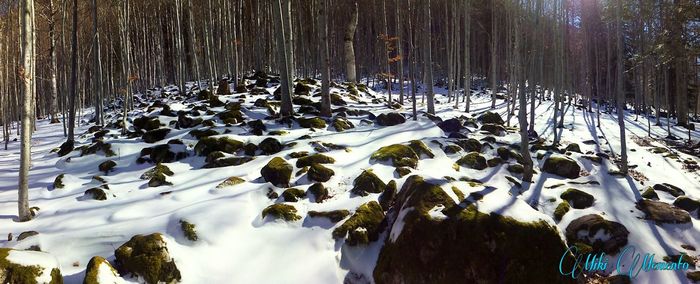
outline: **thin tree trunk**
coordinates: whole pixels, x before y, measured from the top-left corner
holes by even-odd
[[[34,79],[31,75],[31,70],[34,69],[32,56],[34,52],[34,0],[22,0],[21,5],[22,39],[22,46],[23,68],[21,74],[23,89],[23,98],[21,116],[21,138],[20,161],[19,177],[18,200],[18,218],[22,222],[31,220],[32,216],[28,202],[28,193],[29,187],[28,183],[29,177],[28,177],[31,159],[32,121],[35,119],[32,116],[34,105],[34,97],[32,94],[32,86],[34,83]]]
[[[330,86],[330,70],[329,65],[330,61],[328,49],[327,34],[327,15],[326,17],[327,9],[327,4],[326,0],[317,0],[318,12],[318,22],[319,46],[321,53],[321,75],[322,79],[321,106],[321,116],[328,117],[332,116],[331,109]]]
[[[358,5],[356,1],[350,4],[352,5],[352,12],[351,19],[346,28],[344,39],[344,52],[346,80],[349,82],[353,83],[357,82],[356,72],[355,55],[353,44],[356,29],[358,22]]]

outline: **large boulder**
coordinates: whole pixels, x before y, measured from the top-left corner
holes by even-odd
[[[574,160],[568,157],[560,155],[552,155],[546,159],[542,168],[543,171],[549,173],[572,179],[579,177],[581,168],[579,164]]]
[[[353,187],[351,190],[351,192],[357,195],[364,196],[368,195],[370,193],[380,193],[384,191],[387,185],[370,169],[363,171],[353,182]]]
[[[202,156],[206,156],[210,153],[216,151],[221,151],[226,153],[233,154],[242,149],[246,144],[242,142],[228,137],[215,138],[217,137],[204,137],[195,145],[194,150],[198,155]]]
[[[415,168],[417,167],[418,159],[419,158],[415,151],[410,147],[405,145],[399,144],[395,144],[383,147],[382,147],[376,151],[370,156],[372,160],[386,161],[390,161],[394,167],[408,167]]]
[[[489,123],[491,124],[495,124],[502,125],[506,123],[504,121],[499,114],[487,111],[487,112],[479,116],[477,119],[478,120],[485,124]]]
[[[329,180],[335,173],[333,170],[326,167],[321,164],[312,164],[309,169],[307,173],[307,176],[310,181],[325,182]]]
[[[21,283],[63,283],[63,279],[60,270],[58,260],[53,256],[48,253],[30,250],[18,250],[7,248],[0,248],[0,283],[20,284]]]
[[[119,278],[117,270],[104,258],[99,256],[95,256],[90,259],[87,266],[85,276],[83,282],[85,284],[99,284],[120,283],[123,281]]]
[[[567,249],[556,228],[544,221],[530,222],[523,222],[494,213],[486,214],[478,211],[475,206],[460,207],[440,186],[428,182],[418,176],[411,176],[405,182],[397,197],[394,205],[383,221],[388,225],[386,237],[373,272],[373,280],[377,283],[563,283],[574,283],[573,279],[565,277],[558,273],[543,273],[543,271],[555,271],[562,259],[562,255]],[[574,260],[569,254],[564,256],[564,267],[572,267]]]
[[[619,252],[621,248],[627,245],[629,232],[624,225],[616,222],[606,220],[599,215],[594,214],[590,214],[578,218],[569,223],[566,229],[566,234],[567,242],[571,245],[575,245],[582,250],[596,253],[603,252],[613,255]],[[599,234],[602,229],[603,235]]]
[[[579,209],[584,209],[589,207],[593,204],[595,199],[592,195],[577,189],[569,188],[560,195],[560,198],[567,201],[572,208]]]
[[[487,161],[484,156],[481,155],[477,152],[470,152],[458,160],[457,161],[456,163],[462,166],[464,166],[472,169],[481,170],[488,168]]]
[[[405,123],[406,120],[404,116],[398,113],[390,112],[391,113],[381,114],[376,117],[377,124],[381,126],[392,126],[400,124]]]
[[[656,191],[663,191],[668,193],[675,197],[679,197],[680,196],[685,195],[685,192],[681,189],[671,184],[667,183],[664,183],[660,184],[655,184],[652,188]]]
[[[261,150],[263,154],[268,155],[274,154],[280,152],[283,148],[283,146],[277,139],[269,137],[260,142],[260,144],[256,147]]]
[[[669,224],[688,223],[692,221],[688,212],[682,209],[663,202],[645,199],[637,201],[636,208],[645,213],[645,218],[656,222],[657,223],[671,223]]]
[[[275,157],[268,162],[261,170],[260,172],[265,181],[269,182],[276,186],[283,187],[288,187],[291,176],[293,170],[293,166],[285,161],[284,159],[279,157]]]
[[[360,245],[365,245],[378,239],[381,228],[381,223],[384,217],[384,213],[380,205],[375,201],[371,201],[358,207],[354,214],[345,222],[334,230],[332,234],[334,239],[346,238],[345,243],[351,246]]]
[[[144,133],[142,137],[145,143],[154,143],[158,141],[163,140],[167,134],[171,131],[169,128],[159,128],[157,129],[151,130]]]
[[[441,129],[446,133],[458,132],[459,131],[463,128],[462,123],[459,119],[455,118],[453,118],[437,123],[437,126]]]
[[[115,250],[116,264],[117,268],[121,275],[128,275],[137,276],[142,279],[145,283],[154,284],[163,282],[168,283],[172,283],[179,282],[181,278],[180,272],[176,266],[175,262],[169,254],[166,243],[163,237],[159,232],[147,235],[138,235],[134,236],[128,241]]]

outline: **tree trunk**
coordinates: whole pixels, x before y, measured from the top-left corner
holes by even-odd
[[[21,132],[20,166],[19,175],[18,204],[18,218],[22,222],[31,220],[32,216],[28,202],[28,192],[29,188],[28,183],[29,177],[28,177],[31,159],[32,122],[35,118],[31,116],[34,108],[34,96],[32,93],[32,86],[34,83],[34,79],[31,75],[31,70],[34,69],[32,56],[34,52],[34,6],[33,0],[22,0],[21,5],[22,39],[22,46],[23,68],[20,73],[23,87],[23,96],[21,116]]]
[[[55,21],[55,9],[53,3],[54,0],[49,0],[49,43],[50,41],[49,54],[51,63],[49,73],[50,71],[51,91],[49,101],[49,113],[51,117],[51,123],[58,123],[60,122],[57,117],[58,109],[58,95],[57,72],[56,40]]]
[[[617,67],[617,74],[616,87],[618,95],[617,100],[617,110],[618,122],[620,130],[621,156],[621,160],[620,171],[626,175],[628,171],[625,130],[624,119],[624,114],[625,96],[624,89],[623,50],[624,50],[622,30],[622,2],[620,1],[616,6],[617,28],[616,26],[617,42],[617,61],[616,59]]]
[[[356,29],[358,22],[358,5],[356,1],[351,4],[352,6],[352,12],[351,19],[346,28],[344,37],[345,67],[346,79],[348,82],[355,83],[357,82],[356,72],[355,55],[353,44]]]
[[[317,0],[318,12],[318,28],[317,28],[319,35],[319,46],[321,53],[321,75],[322,79],[321,106],[321,116],[328,117],[332,116],[331,109],[330,86],[330,78],[329,57],[327,37],[327,21],[326,10],[327,4],[326,0]]]
[[[464,6],[464,58],[463,56],[464,64],[464,92],[465,102],[466,100],[465,112],[470,112],[470,107],[471,93],[470,89],[471,85],[470,60],[470,35],[471,13],[471,0],[465,0],[463,4]]]
[[[78,50],[77,33],[77,7],[78,3],[77,0],[73,0],[72,39],[71,47],[72,46],[70,87],[69,96],[70,94],[69,103],[69,113],[68,136],[67,140],[72,142],[74,139],[74,130],[76,119],[75,115],[76,107],[75,102],[77,95],[77,54]]]
[[[432,27],[431,23],[432,19],[430,11],[431,3],[430,5],[430,0],[426,0],[425,3],[426,8],[424,9],[426,18],[424,26],[425,26],[425,30],[423,38],[424,60],[425,67],[426,71],[426,81],[425,83],[427,91],[427,112],[430,114],[435,114],[434,97],[433,85],[434,83],[433,75],[432,58],[432,50],[431,46],[432,34]]]

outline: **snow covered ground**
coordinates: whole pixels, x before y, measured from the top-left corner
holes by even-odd
[[[274,137],[283,143],[298,142],[273,155],[257,155],[256,159],[239,166],[203,168],[204,158],[191,153],[198,140],[187,134],[193,129],[173,129],[161,143],[171,139],[181,139],[190,152],[187,158],[166,165],[175,173],[166,179],[173,185],[150,187],[140,176],[154,165],[136,163],[141,148],[153,146],[140,139],[119,137],[119,130],[111,129],[106,139],[117,156],[107,158],[103,153],[81,156],[79,150],[62,157],[50,151],[64,143],[62,128],[39,120],[32,144],[32,167],[30,173],[30,205],[40,208],[34,220],[23,223],[16,222],[19,142],[10,142],[8,150],[0,152],[0,235],[14,234],[32,230],[40,233],[21,241],[0,239],[0,246],[24,249],[36,245],[57,258],[66,283],[81,283],[90,257],[101,256],[114,261],[114,250],[137,234],[162,233],[182,276],[182,283],[342,283],[351,271],[370,280],[382,241],[362,250],[344,245],[330,235],[337,224],[324,219],[308,217],[307,211],[354,210],[363,203],[377,199],[377,193],[362,197],[350,193],[355,177],[365,169],[372,169],[383,181],[396,180],[399,189],[407,177],[397,177],[392,166],[371,161],[370,155],[380,147],[421,139],[436,156],[431,159],[422,159],[413,173],[431,179],[469,176],[485,184],[473,187],[466,181],[450,181],[466,195],[472,192],[487,193],[476,204],[481,212],[495,212],[524,221],[543,220],[558,227],[562,234],[573,219],[592,213],[623,224],[630,232],[628,241],[640,251],[655,253],[659,262],[663,256],[677,254],[681,251],[697,256],[698,251],[684,251],[680,245],[700,246],[700,222],[695,214],[687,224],[659,224],[643,219],[644,214],[634,207],[645,187],[660,183],[670,183],[684,190],[686,195],[696,200],[700,199],[700,174],[683,169],[683,159],[698,159],[678,152],[678,160],[650,152],[651,147],[666,147],[657,139],[651,141],[652,146],[642,146],[634,142],[646,136],[646,119],[627,113],[625,117],[630,164],[648,180],[643,181],[609,175],[607,171],[617,169],[610,159],[596,165],[577,153],[571,154],[590,175],[575,180],[599,182],[576,185],[577,189],[593,194],[596,200],[590,208],[569,211],[558,223],[552,216],[558,202],[551,202],[572,185],[552,187],[568,180],[539,170],[544,160],[534,160],[537,173],[532,184],[526,183],[515,195],[513,184],[505,178],[513,175],[503,166],[477,170],[461,167],[457,172],[452,168],[456,156],[445,154],[432,140],[444,141],[447,134],[420,112],[419,119],[394,126],[382,127],[348,116],[356,128],[337,133],[332,126],[316,131],[267,122],[267,131],[284,130],[289,132],[280,136],[254,136],[245,127],[217,125],[212,128],[225,136],[248,143],[258,144],[267,137]],[[282,157],[294,164],[288,154],[301,151],[315,152],[311,140],[345,146],[349,150],[335,150],[325,153],[337,161],[326,166],[336,173],[326,184],[331,198],[320,204],[308,197],[294,203],[301,220],[288,222],[263,218],[260,211],[277,201],[267,197],[270,188],[279,194],[283,191],[260,179],[260,170],[273,157]],[[578,143],[583,153],[590,151],[618,155],[620,147],[619,130],[614,114],[601,114],[601,126],[596,128],[594,115],[568,106],[563,129],[551,127],[552,101],[544,101],[536,110],[536,131],[551,143],[553,131],[561,131],[561,144]],[[688,281],[684,271],[640,272],[635,283],[678,283]],[[95,175],[103,176],[109,186],[107,200],[101,201],[85,198],[84,191],[97,185],[93,179]],[[438,94],[437,115],[443,119],[471,115],[452,108],[446,97]],[[362,98],[366,105],[349,101],[348,108],[368,110],[376,115],[393,111],[382,103]],[[250,119],[262,119],[267,115],[264,108],[249,107],[262,95],[250,95],[245,97],[244,114]],[[474,117],[490,109],[490,97],[478,94],[473,97],[472,113]],[[199,239],[195,242],[188,240],[180,228],[180,219],[195,224]],[[306,175],[292,176],[292,186],[305,190],[311,185]],[[505,145],[519,142],[519,133],[511,131],[496,140]],[[246,181],[229,188],[215,188],[220,183],[233,175]],[[98,170],[98,164],[113,159],[117,165],[107,176]],[[65,174],[62,189],[53,189],[51,185],[58,174]],[[651,126],[655,138],[666,137],[666,127]],[[91,134],[77,138],[76,147],[91,144]],[[675,197],[657,190],[661,202],[673,203]],[[183,102],[168,102],[174,111],[188,108]],[[496,111],[505,117],[505,102],[499,101]],[[673,132],[679,137],[687,137],[687,131],[674,127]],[[238,100],[235,94],[221,97],[224,102]],[[160,116],[161,122],[166,125],[176,117]],[[410,101],[406,101],[402,113],[411,113]],[[83,134],[90,125],[83,123],[76,133]],[[138,109],[153,116],[160,110]],[[700,136],[696,130],[693,135],[696,144]],[[299,140],[302,135],[310,135],[311,139]],[[518,125],[515,116],[510,125]],[[203,119],[215,117],[204,114]]]

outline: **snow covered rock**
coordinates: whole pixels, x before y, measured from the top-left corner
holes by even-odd
[[[35,251],[16,250],[7,248],[0,248],[0,283],[38,283],[45,284],[63,283],[63,280],[57,259],[53,256],[47,253]]]
[[[371,160],[386,161],[390,161],[394,167],[407,167],[416,168],[418,163],[418,156],[414,150],[410,147],[405,145],[399,144],[394,144],[388,146],[382,147],[376,151],[371,155]]]
[[[566,236],[568,244],[576,244],[579,249],[583,249],[597,253],[602,251],[608,254],[616,254],[623,247],[627,245],[629,232],[624,225],[616,222],[606,220],[598,214],[590,214],[578,218],[572,221],[566,228]],[[598,231],[602,231],[602,234]]]
[[[291,178],[291,174],[293,170],[293,166],[286,162],[283,158],[275,157],[268,162],[261,170],[260,172],[265,181],[269,182],[276,186],[283,187],[288,186]]]
[[[118,273],[107,260],[102,257],[98,256],[93,256],[90,260],[87,266],[86,273],[83,282],[85,284],[105,284],[122,283],[126,283],[123,279],[118,276]]]
[[[163,237],[159,232],[147,235],[138,235],[134,236],[127,242],[115,250],[116,263],[117,268],[121,275],[129,274],[140,277],[144,281],[149,284],[155,284],[160,282],[171,283],[179,282],[181,278],[180,272],[177,267],[174,261],[169,254],[166,243]]]
[[[575,281],[555,273],[541,273],[559,265],[562,255],[566,248],[557,230],[546,222],[540,221],[527,223],[493,213],[487,214],[480,212],[473,206],[463,207],[459,205],[439,186],[428,182],[418,176],[412,176],[407,179],[399,193],[394,204],[384,220],[388,226],[388,233],[373,273],[375,283],[495,283],[499,282],[550,283],[566,283]],[[565,263],[573,264],[573,257],[565,257]]]
[[[543,171],[549,173],[572,179],[579,177],[581,168],[577,162],[570,158],[565,156],[559,155],[552,155],[546,159],[542,168]]]
[[[371,201],[358,207],[354,214],[345,222],[334,230],[332,234],[334,239],[338,239],[346,237],[345,243],[352,246],[359,245],[365,245],[371,242],[378,240],[379,234],[381,230],[381,223],[384,217],[384,213],[380,205],[375,201]]]
[[[660,201],[646,200],[644,199],[637,202],[636,207],[638,209],[645,213],[645,218],[654,221],[658,223],[669,223],[673,224],[682,223],[687,223],[691,222],[691,219],[689,213],[682,209]]]

